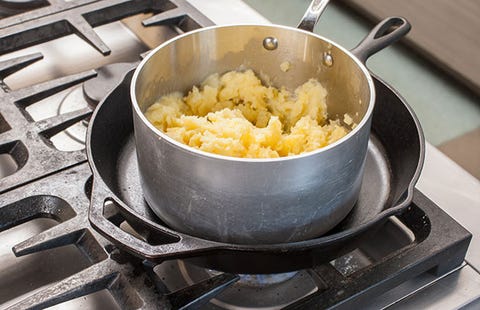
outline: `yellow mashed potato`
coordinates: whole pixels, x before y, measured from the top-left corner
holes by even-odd
[[[198,87],[194,86],[185,97],[179,92],[164,95],[145,111],[146,118],[156,127],[175,140],[204,151],[227,156],[250,158],[273,158],[300,154],[318,149],[336,141],[346,135],[349,131],[337,121],[327,120],[326,101],[327,92],[317,80],[311,79],[299,87],[292,93],[283,87],[279,89],[269,86],[264,86],[251,69],[244,72],[231,71],[222,75],[214,74],[210,76]]]

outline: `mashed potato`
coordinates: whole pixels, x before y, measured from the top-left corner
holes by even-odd
[[[340,125],[339,121],[327,120],[326,101],[327,92],[317,80],[311,79],[296,89],[293,94],[284,88],[265,87],[251,69],[244,72],[231,71],[220,76],[216,74],[211,75],[199,87],[195,87],[185,96],[178,92],[163,96],[145,111],[146,118],[155,126],[177,141],[204,151],[227,156],[254,158],[269,158],[295,155],[315,150],[338,140],[347,134],[348,130]]]

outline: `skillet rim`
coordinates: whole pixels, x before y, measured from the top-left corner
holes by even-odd
[[[391,216],[401,213],[409,206],[413,199],[414,187],[420,176],[425,157],[425,140],[420,123],[413,110],[399,93],[391,86],[373,73],[370,73],[373,79],[382,84],[397,97],[407,110],[415,125],[418,134],[419,148],[417,165],[414,174],[407,187],[403,201],[393,203],[391,207],[387,208],[368,221],[358,226],[326,236],[321,236],[317,238],[301,241],[287,243],[267,244],[236,244],[212,241],[182,233],[147,219],[138,214],[118,197],[109,187],[104,181],[94,161],[94,154],[91,147],[92,133],[94,129],[95,120],[110,96],[118,87],[122,87],[131,72],[130,70],[125,75],[121,83],[110,92],[102,101],[94,112],[88,127],[87,134],[86,148],[88,161],[93,174],[93,186],[92,195],[103,195],[103,200],[110,198],[114,200],[122,210],[133,216],[147,225],[161,231],[165,234],[179,237],[178,243],[187,242],[192,245],[192,241],[199,245],[188,251],[188,256],[185,252],[177,253],[151,253],[145,254],[142,256],[153,258],[169,257],[170,258],[189,256],[198,252],[202,253],[221,250],[226,251],[255,252],[259,253],[292,252],[302,252],[311,249],[319,248],[357,236],[376,224],[381,222]],[[95,220],[101,220],[92,215],[93,203],[90,204],[89,220],[95,228],[99,227],[95,224]],[[156,246],[148,244],[154,249]],[[107,221],[104,217],[103,220]]]

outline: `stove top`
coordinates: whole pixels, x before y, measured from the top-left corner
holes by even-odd
[[[1,251],[2,264],[0,285],[2,308],[42,308],[61,303],[62,308],[68,306],[77,307],[86,303],[91,307],[116,306],[123,308],[154,308],[160,305],[175,308],[204,305],[211,309],[236,309],[277,308],[300,309],[317,306],[342,309],[356,305],[369,306],[372,298],[424,272],[432,278],[447,276],[461,267],[471,235],[418,191],[408,212],[387,222],[375,236],[353,251],[327,264],[310,269],[275,275],[234,275],[201,268],[182,260],[173,260],[155,264],[143,261],[119,250],[90,228],[87,215],[92,178],[87,163],[81,163],[2,194],[3,205],[0,209],[0,224],[4,231],[0,236],[3,247]],[[120,227],[132,230],[125,221]],[[87,294],[89,299],[79,298]]]
[[[32,2],[21,10],[0,10],[4,17],[0,22],[0,309],[47,308],[156,308],[261,309],[348,308],[353,305],[368,308],[390,307],[401,300],[408,299],[418,290],[428,291],[429,287],[452,277],[472,268],[464,261],[471,235],[420,192],[416,191],[413,204],[403,216],[389,220],[374,237],[352,252],[329,263],[311,269],[275,275],[236,275],[200,268],[186,261],[174,260],[156,263],[141,260],[121,251],[91,228],[87,217],[92,180],[84,149],[84,136],[92,107],[112,86],[104,81],[117,66],[107,66],[113,63],[123,63],[123,69],[133,65],[152,47],[179,33],[212,24],[210,20],[184,0],[161,1],[113,0]],[[126,221],[119,226],[133,232]],[[473,298],[468,293],[465,304]]]

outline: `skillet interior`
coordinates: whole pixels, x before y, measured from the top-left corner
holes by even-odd
[[[197,264],[211,268],[230,272],[253,273],[265,273],[280,272],[308,267],[328,261],[353,249],[368,233],[372,233],[391,215],[403,211],[409,204],[405,203],[398,206],[397,200],[410,196],[420,171],[424,154],[423,137],[417,120],[409,108],[398,95],[379,79],[374,77],[377,94],[377,100],[372,123],[372,134],[370,139],[364,178],[358,202],[352,211],[338,226],[322,237],[301,242],[270,245],[241,245],[214,243],[209,247],[192,247],[192,251],[179,254],[160,252],[148,256],[149,259],[160,259],[164,256],[170,258],[196,256],[192,260]],[[116,198],[119,208],[148,220],[161,223],[144,201],[138,175],[133,132],[131,105],[129,98],[130,72],[121,84],[101,103],[92,119],[87,148],[90,162],[96,183],[104,185],[107,190],[104,198],[112,197]],[[191,237],[178,233],[180,242]],[[253,260],[257,261],[255,265],[244,262]],[[138,251],[134,251],[136,255],[143,256]],[[99,220],[91,217],[91,221]],[[274,258],[276,264],[271,263]]]

